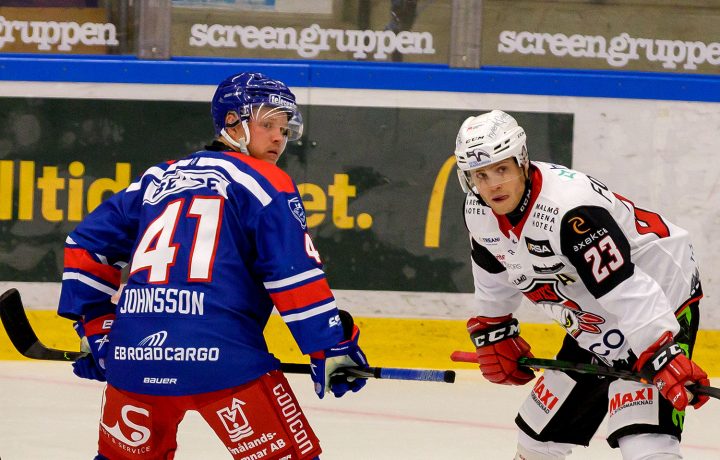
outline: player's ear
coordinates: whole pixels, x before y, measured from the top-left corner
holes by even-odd
[[[238,125],[240,121],[240,119],[236,112],[232,111],[230,111],[226,114],[225,121],[225,126],[226,128],[230,128],[234,127]]]

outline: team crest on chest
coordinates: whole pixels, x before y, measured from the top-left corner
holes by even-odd
[[[536,305],[541,307],[550,317],[563,327],[576,339],[583,332],[595,334],[601,333],[601,329],[597,325],[605,323],[604,318],[593,313],[583,311],[578,304],[561,293],[557,280],[543,279],[538,280],[533,280],[531,284],[522,290],[524,295]]]

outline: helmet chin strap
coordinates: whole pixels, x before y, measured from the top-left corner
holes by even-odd
[[[231,135],[227,132],[225,128],[221,129],[220,134],[228,143],[237,149],[242,153],[249,155],[249,152],[247,148],[247,144],[250,140],[250,135],[248,126],[246,120],[242,120],[242,125],[245,135],[245,139],[233,139]]]

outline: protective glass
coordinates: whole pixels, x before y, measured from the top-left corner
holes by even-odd
[[[303,130],[303,122],[301,113],[296,109],[292,107],[282,106],[278,106],[266,103],[255,104],[250,107],[250,121],[254,122],[264,129],[272,130],[279,129],[282,135],[286,136],[288,141],[293,141],[301,138]]]
[[[524,178],[524,173],[522,168],[517,165],[513,160],[511,160],[469,171],[466,172],[469,182],[479,189],[477,190],[490,188],[517,180],[522,177]]]

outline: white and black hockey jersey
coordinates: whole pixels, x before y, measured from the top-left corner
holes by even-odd
[[[656,213],[636,207],[631,201],[611,191],[601,182],[588,175],[554,164],[531,162],[532,187],[524,197],[525,213],[514,227],[506,216],[497,215],[471,192],[466,197],[464,215],[471,239],[476,313],[481,316],[498,317],[514,312],[519,306],[523,295],[565,329],[580,345],[608,363],[629,358],[629,349],[637,356],[658,339],[664,331],[678,332],[680,327],[674,315],[679,308],[701,296],[698,270],[688,233]]]

